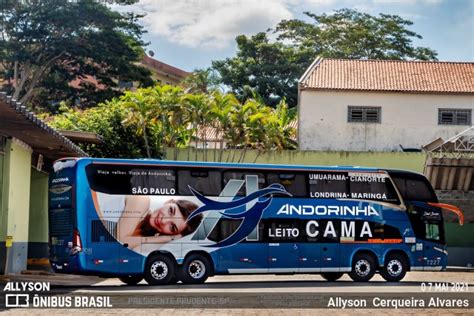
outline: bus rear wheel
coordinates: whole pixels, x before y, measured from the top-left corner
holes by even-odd
[[[158,254],[150,256],[147,261],[145,267],[145,279],[149,285],[164,285],[171,284],[175,280],[175,276],[176,266],[172,259],[167,256]]]
[[[353,281],[360,282],[367,282],[374,276],[376,267],[373,257],[368,254],[358,254],[353,258],[352,270],[349,275]]]
[[[133,285],[137,285],[143,278],[143,276],[141,275],[129,275],[127,276],[123,276],[119,278],[119,280],[127,285],[131,286]]]
[[[391,282],[397,282],[403,279],[406,274],[407,270],[407,264],[406,260],[402,255],[398,254],[394,254],[387,257],[385,261],[385,264],[380,274],[386,281]]]
[[[211,268],[211,264],[209,260],[206,256],[199,254],[194,254],[186,258],[180,271],[180,279],[183,283],[188,284],[201,284],[206,281],[210,274]]]
[[[329,272],[325,273],[322,273],[321,275],[324,279],[328,281],[333,282],[339,279],[343,276],[343,273],[335,272]]]

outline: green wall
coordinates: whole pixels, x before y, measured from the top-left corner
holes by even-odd
[[[420,152],[413,153],[407,152],[337,152],[303,151],[292,150],[282,151],[270,151],[259,155],[257,151],[253,150],[249,150],[245,154],[243,162],[256,163],[281,164],[310,165],[325,165],[332,166],[336,165],[343,166],[359,166],[401,169],[406,169],[422,173],[426,157],[426,153]],[[212,149],[205,150],[192,148],[191,150],[185,149],[179,149],[176,160],[188,160],[205,161],[204,156],[207,153],[207,161],[214,161],[214,157],[218,155],[220,151]],[[239,151],[227,149],[223,151],[223,162],[238,162],[242,151]],[[174,160],[174,149],[167,149],[166,154],[166,159]]]
[[[31,173],[31,151],[24,147],[14,141],[9,140],[7,148],[10,147],[10,154],[9,165],[6,169],[5,176],[8,176],[9,185],[8,183],[9,192],[7,204],[8,222],[7,235],[13,236],[13,242],[28,242],[29,224],[29,204]]]
[[[6,196],[8,187],[6,181],[7,178],[4,176],[5,172],[5,166],[7,162],[9,156],[0,153],[0,242],[4,242],[6,234],[7,228],[7,218],[8,220],[6,209],[7,209],[5,196]],[[5,146],[5,150],[7,149]]]
[[[30,208],[29,231],[29,242],[48,242],[48,175],[44,173],[32,169],[31,178]]]
[[[456,223],[445,223],[445,229],[446,241],[448,246],[463,247],[474,247],[474,223],[466,223],[462,226]]]

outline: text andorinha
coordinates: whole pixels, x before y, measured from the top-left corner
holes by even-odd
[[[324,205],[299,205],[297,206],[289,204],[285,204],[278,210],[277,215],[283,214],[288,215],[304,215],[313,216],[311,215],[326,216],[332,215],[339,216],[345,216],[349,215],[358,216],[379,216],[379,213],[371,206],[366,206],[362,207],[356,206],[340,206],[332,205],[328,206]]]

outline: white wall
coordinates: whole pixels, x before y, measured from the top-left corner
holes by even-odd
[[[419,148],[440,137],[445,140],[457,134],[470,127],[463,125],[438,125],[438,108],[449,108],[472,109],[474,114],[474,95],[457,95],[367,92],[303,90],[300,94],[298,117],[299,115],[298,138],[300,150],[363,151],[400,151],[399,143],[406,148]],[[348,123],[348,106],[381,106],[381,123]]]

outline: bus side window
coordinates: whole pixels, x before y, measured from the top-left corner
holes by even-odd
[[[222,189],[221,186],[221,172],[217,171],[211,171],[195,168],[197,169],[185,170],[178,170],[178,194],[183,195],[192,195],[188,185],[202,194],[208,196],[219,196]]]
[[[423,182],[418,180],[412,179],[407,179],[406,182],[406,190],[407,200],[418,201],[435,201],[429,188],[426,183]]]
[[[149,190],[153,189],[155,193],[149,191],[150,195],[169,195],[169,192],[176,189],[176,178],[174,170],[156,169],[140,169],[132,169],[131,171],[134,175],[131,176],[130,181],[132,188],[140,189],[146,188]]]
[[[352,198],[381,201],[387,202],[395,204],[400,204],[398,196],[392,183],[389,178],[384,175],[367,173],[365,174],[361,173],[357,173],[354,177],[350,174],[350,192]]]
[[[349,198],[348,185],[348,172],[312,172],[308,174],[308,180],[310,192],[309,193],[309,197],[314,198]]]
[[[401,178],[391,176],[400,193],[403,199],[407,199],[407,193],[406,184],[406,180]]]
[[[239,227],[242,221],[243,220],[237,219],[233,219],[221,218],[214,227],[210,234],[209,234],[207,238],[212,241],[217,242],[224,240],[233,234]]]
[[[306,197],[307,192],[306,189],[306,180],[304,174],[284,173],[267,173],[267,183],[270,185],[276,183],[280,184],[284,186],[287,192],[291,193],[293,197]]]
[[[410,174],[409,175],[394,173],[392,173],[391,176],[404,200],[412,201],[433,202],[437,202],[437,198],[428,181],[423,177]]]
[[[260,189],[264,188],[266,184],[265,179],[265,177],[263,173],[255,172],[242,172],[226,171],[223,173],[223,177],[224,187],[231,179],[246,180],[246,175],[251,175],[258,176],[258,189]],[[246,184],[244,183],[237,194],[239,196],[245,196],[246,194]]]

